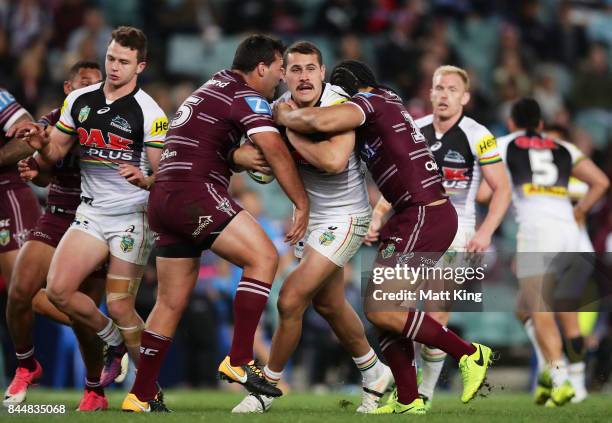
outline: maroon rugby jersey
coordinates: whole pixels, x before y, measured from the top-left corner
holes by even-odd
[[[248,136],[261,132],[279,132],[273,122],[271,108],[265,98],[248,86],[240,75],[228,70],[222,70],[190,95],[179,108],[172,121],[164,143],[164,148],[155,182],[194,181],[206,181],[228,187],[231,174],[229,164],[226,159],[230,149],[238,145],[244,133]]]
[[[10,140],[6,138],[6,133],[17,120],[27,112],[14,98],[9,92],[0,87],[0,149]],[[10,189],[26,186],[25,182],[22,181],[17,170],[16,164],[12,164],[6,166],[0,167],[0,190]]]
[[[360,127],[356,129],[356,137],[360,154],[367,166],[376,184],[386,200],[398,211],[412,205],[425,205],[446,197],[442,182],[442,176],[438,170],[435,160],[424,137],[405,108],[400,97],[389,91],[377,88],[370,92],[360,92],[348,101],[361,109],[365,117]]]
[[[64,158],[56,164],[52,171],[52,177],[47,200],[47,205],[61,208],[67,211],[75,211],[80,203],[81,185],[78,144],[75,145]],[[61,114],[61,109],[58,108],[53,110],[46,115],[39,119],[39,123],[45,126],[55,126],[59,119]]]

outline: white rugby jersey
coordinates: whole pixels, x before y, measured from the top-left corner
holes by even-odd
[[[296,151],[292,151],[310,201],[310,217],[315,218],[340,215],[370,213],[370,208],[365,180],[365,168],[354,150],[350,155],[346,169],[338,174],[330,174],[316,168],[304,160]],[[342,103],[348,100],[349,96],[339,87],[325,82],[321,97],[315,106],[325,107]],[[291,93],[287,90],[278,101],[285,101],[290,98]]]
[[[162,148],[165,135],[168,129],[168,121],[166,115],[152,98],[137,86],[132,93],[111,102],[107,101],[103,89],[103,82],[72,91],[66,98],[56,128],[65,133],[77,136],[80,144],[80,157],[82,202],[91,206],[106,214],[121,214],[145,210],[149,192],[130,183],[118,173],[118,164],[125,163],[139,167],[146,176],[151,169],[146,154],[146,147]]]
[[[498,139],[500,153],[509,171],[513,186],[513,203],[516,209],[517,222],[520,224],[535,220],[552,219],[567,221],[575,224],[572,205],[570,200],[568,186],[571,173],[574,166],[585,157],[580,150],[571,143],[543,136],[536,133],[528,134],[524,131],[518,131]]]
[[[443,185],[458,215],[458,224],[463,230],[474,231],[476,222],[476,212],[475,201],[481,178],[480,167],[501,161],[495,138],[485,126],[466,116],[461,116],[457,123],[443,134],[436,133],[433,123],[433,115],[429,115],[415,121],[428,142],[437,164],[443,175]]]

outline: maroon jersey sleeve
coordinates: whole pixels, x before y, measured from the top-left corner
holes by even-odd
[[[60,113],[61,115],[61,110],[60,108],[56,108],[50,112],[40,118],[38,122],[39,123],[46,127],[51,126],[55,126],[55,124],[59,121]]]
[[[272,110],[268,102],[260,95],[253,91],[247,90],[243,91],[236,91],[231,113],[234,120],[248,136],[262,132],[279,132],[272,118]]]
[[[363,114],[364,118],[361,124],[362,125],[367,122],[371,122],[375,115],[375,110],[374,105],[371,103],[375,96],[373,94],[366,92],[360,92],[353,96],[347,103],[349,104],[353,104],[359,108]]]

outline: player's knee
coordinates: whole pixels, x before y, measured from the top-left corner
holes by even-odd
[[[278,311],[281,319],[294,318],[300,318],[305,310],[304,299],[292,292],[281,292],[277,304]]]
[[[22,305],[31,304],[33,296],[29,289],[28,289],[22,284],[13,282],[8,293],[8,300],[13,306],[17,306]]]
[[[131,317],[134,312],[134,308],[133,301],[129,298],[124,299],[112,301],[107,301],[107,308],[109,316],[115,321],[121,322],[123,320],[127,317]]]
[[[69,300],[69,292],[61,288],[53,285],[47,287],[46,291],[49,301],[56,307],[61,310],[63,310],[67,308]]]
[[[264,269],[276,269],[278,266],[279,258],[278,253],[274,246],[270,244],[271,245],[260,249],[257,253],[252,256],[252,266]]]

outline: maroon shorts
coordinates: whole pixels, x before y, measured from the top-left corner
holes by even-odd
[[[458,223],[456,210],[448,199],[444,204],[433,206],[414,206],[408,207],[392,216],[381,230],[377,263],[391,266],[400,265],[406,265],[410,267],[427,266],[433,266],[450,246],[456,234]]]
[[[34,227],[41,213],[39,202],[30,187],[26,186],[25,187],[5,190],[0,190],[0,253],[3,253],[14,250],[19,249],[27,239],[29,231]]]
[[[210,247],[218,235],[227,225],[242,209],[230,196],[225,187],[219,184],[208,183],[184,182],[180,183],[162,182],[154,185],[149,198],[148,209],[149,225],[156,234],[157,255],[163,257],[185,258],[190,257],[199,257],[202,251]]]
[[[35,228],[31,231],[27,240],[40,241],[56,249],[61,239],[72,223],[75,216],[74,214],[58,212],[53,213],[48,209],[39,219]]]

